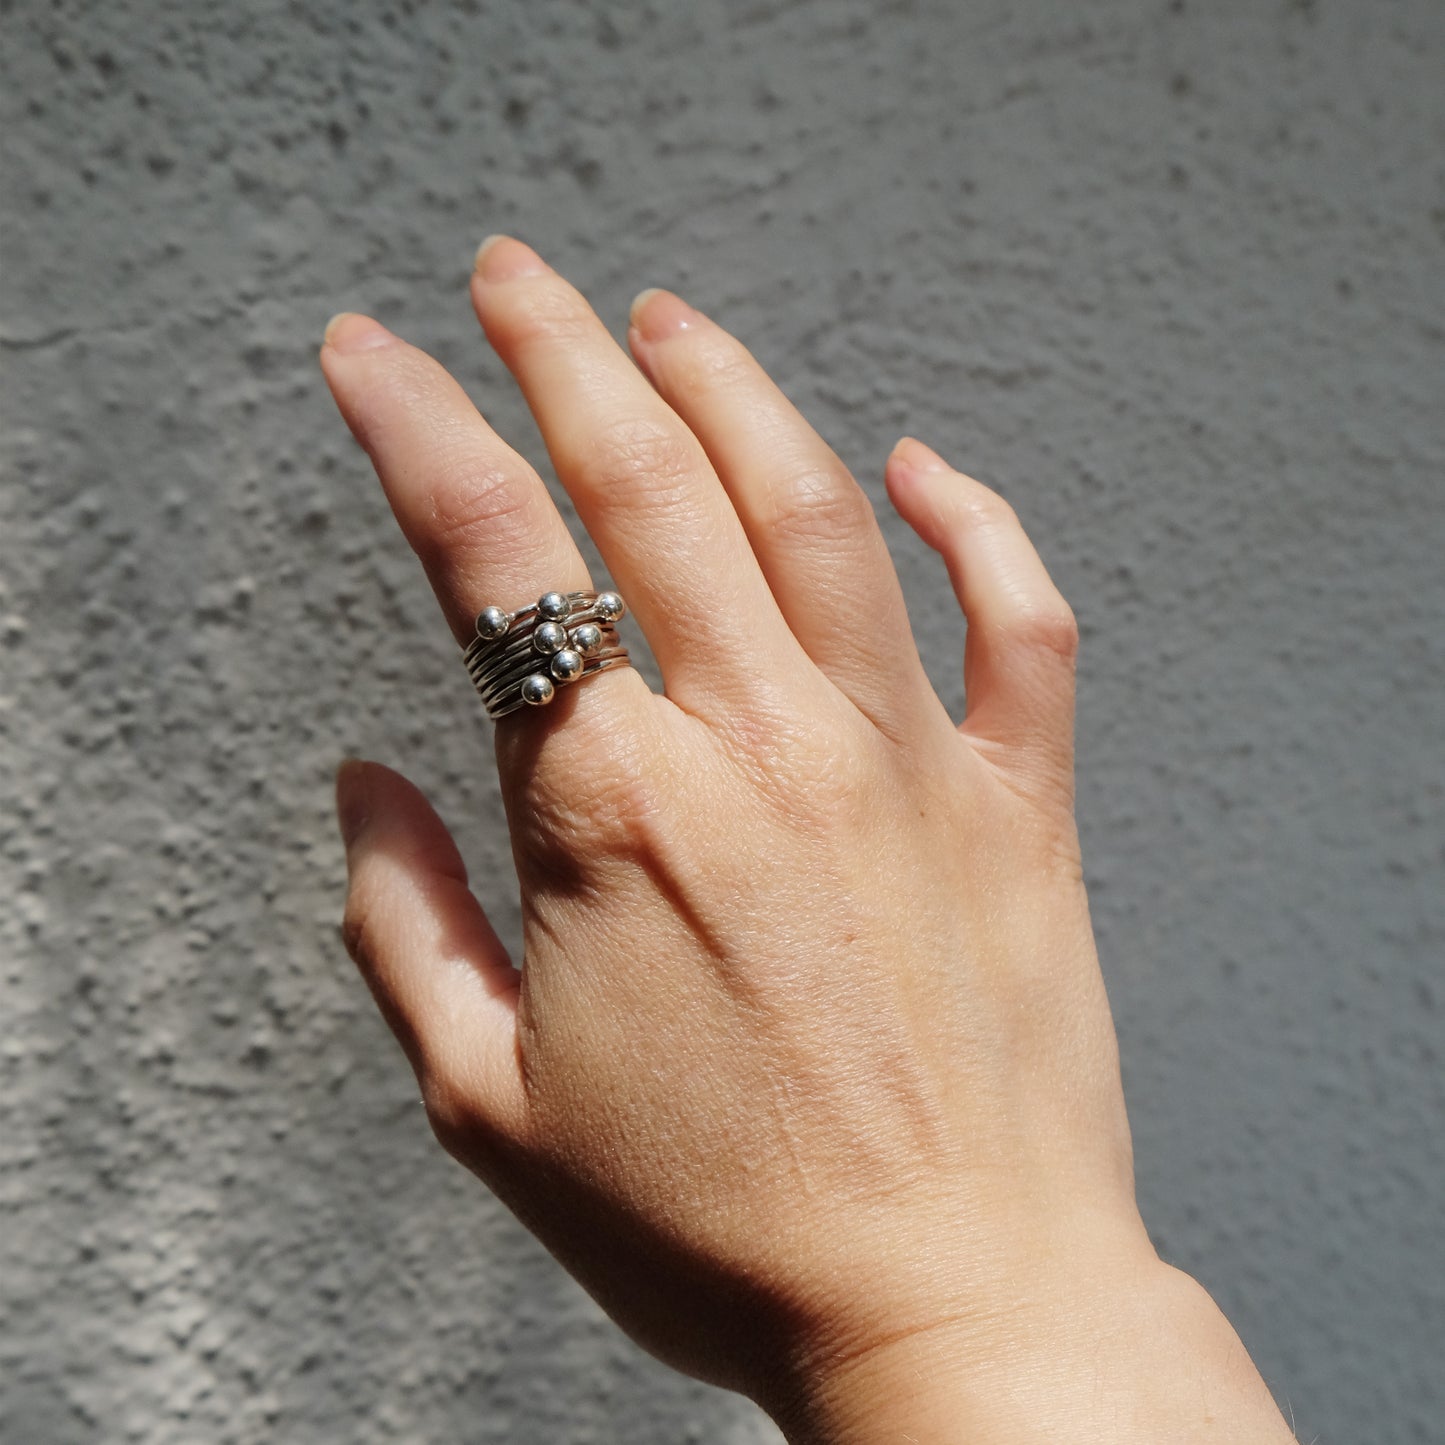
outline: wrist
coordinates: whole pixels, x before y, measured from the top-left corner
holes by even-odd
[[[858,1352],[815,1359],[783,1402],[763,1402],[792,1445],[876,1445],[893,1440],[929,1445],[1032,1445],[1048,1441],[1108,1440],[1111,1445],[1204,1444],[1248,1440],[1253,1445],[1293,1445],[1294,1438],[1233,1328],[1201,1284],[1157,1259],[1151,1250],[1147,1256],[1091,1277],[1082,1271],[1038,1293],[1022,1295],[1007,1308],[992,1308],[881,1341]]]

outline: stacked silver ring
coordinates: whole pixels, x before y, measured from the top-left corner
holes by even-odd
[[[484,607],[476,618],[476,634],[463,653],[466,669],[493,720],[527,706],[542,706],[552,701],[557,687],[573,683],[613,667],[628,665],[629,659],[615,626],[627,610],[617,592],[553,592],[511,613],[497,606]]]

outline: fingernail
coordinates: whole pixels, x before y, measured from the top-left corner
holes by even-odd
[[[935,452],[913,437],[903,437],[895,446],[891,457],[910,470],[920,473],[934,473],[952,471],[947,463]]]
[[[365,828],[370,816],[370,798],[366,765],[358,760],[348,759],[341,764],[336,774],[336,801],[339,830],[344,844],[349,847]]]
[[[485,238],[477,250],[474,262],[474,270],[484,281],[499,282],[527,276],[544,274],[550,269],[537,253],[524,243],[510,236],[497,234]]]
[[[365,315],[343,312],[333,317],[324,331],[324,343],[336,351],[344,354],[382,347],[394,342],[398,339],[377,321]]]
[[[702,319],[697,311],[673,293],[656,288],[650,288],[641,292],[633,301],[630,310],[630,322],[644,341],[659,342],[691,327]]]

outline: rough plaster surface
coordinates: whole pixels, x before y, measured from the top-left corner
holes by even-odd
[[[1438,1441],[1445,1310],[1441,782],[1445,276],[1445,9],[1435,0],[983,0],[967,4],[256,3],[1,4],[3,487],[0,1123],[0,1439],[7,1441],[772,1441],[777,1436],[747,1403],[678,1378],[634,1350],[428,1134],[407,1072],[337,944],[341,861],[328,810],[331,767],[353,750],[407,766],[456,823],[490,909],[515,937],[510,870],[484,728],[416,568],[320,385],[313,349],[331,311],[366,306],[453,364],[501,428],[539,455],[522,407],[475,334],[463,283],[479,235],[505,227],[537,240],[617,324],[642,284],[676,284],[748,339],[871,487],[944,696],[958,704],[959,628],[941,569],[890,515],[878,470],[895,435],[913,429],[1013,498],[1082,618],[1081,816],[1103,956],[1121,1034],[1146,1215],[1164,1251],[1215,1290],[1306,1440]]]

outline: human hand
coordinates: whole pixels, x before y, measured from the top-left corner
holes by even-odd
[[[1130,1388],[1127,1363],[1193,1331],[1257,1409],[1268,1396],[1188,1282],[1161,1267],[1138,1218],[1115,1038],[1092,939],[1072,811],[1073,618],[1006,503],[911,440],[888,459],[887,491],[902,516],[945,560],[967,623],[967,717],[956,727],[926,679],[883,539],[862,490],[737,342],[669,293],[647,293],[634,308],[629,361],[577,293],[521,243],[503,237],[481,252],[471,294],[488,339],[523,388],[559,475],[661,666],[665,696],[622,667],[496,723],[495,744],[524,910],[524,967],[515,970],[485,918],[446,830],[414,787],[376,764],[343,767],[338,800],[350,869],[346,940],[416,1069],[433,1126],[632,1336],[675,1367],[753,1396],[797,1439],[874,1438],[899,1426],[895,1382],[928,1380],[917,1420],[1014,1440],[1043,1420],[1029,1377],[1044,1368],[1060,1421]],[[461,641],[479,608],[592,585],[581,557],[536,473],[498,438],[440,366],[364,317],[344,316],[329,327],[322,368]],[[1138,1420],[1159,1425],[1153,1393]]]

